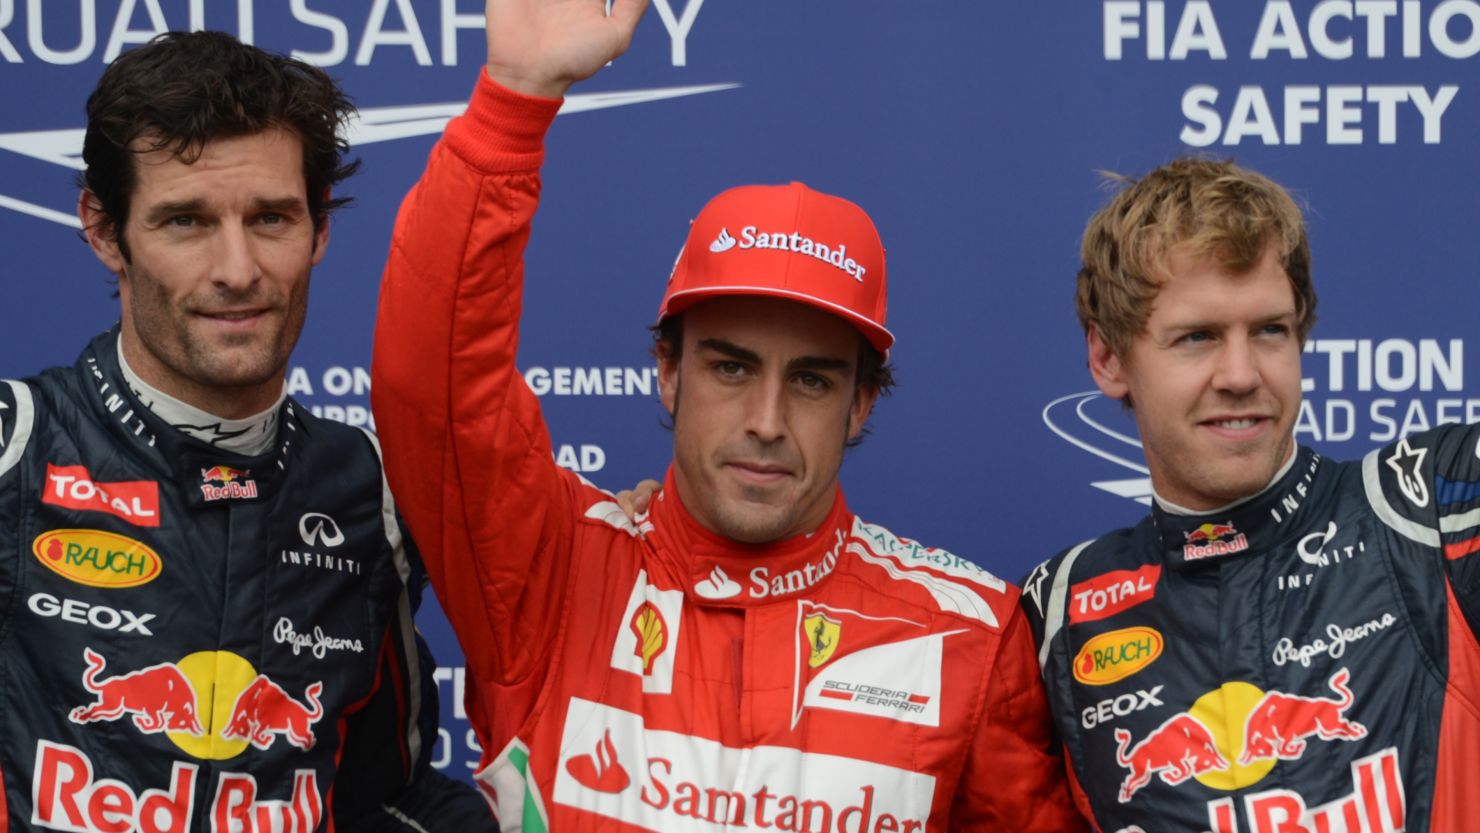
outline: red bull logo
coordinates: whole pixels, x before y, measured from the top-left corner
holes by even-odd
[[[1205,523],[1190,532],[1184,532],[1185,543],[1183,551],[1184,559],[1189,561],[1232,554],[1246,550],[1249,545],[1246,534],[1238,533],[1231,520],[1223,524]]]
[[[1109,632],[1095,636],[1085,643],[1074,660],[1074,677],[1079,682],[1088,685],[1106,685],[1128,677],[1140,671],[1160,657],[1164,647],[1162,635],[1153,628],[1137,626]]]
[[[323,804],[314,769],[297,770],[291,795],[287,800],[259,800],[255,778],[249,774],[222,772],[216,790],[198,790],[199,766],[182,762],[173,763],[169,788],[139,790],[115,778],[98,778],[92,760],[79,749],[42,740],[38,742],[32,793],[34,805],[30,822],[35,827],[72,831],[142,831],[146,833],[186,833],[192,829],[197,795],[214,794],[208,816],[211,833],[312,833],[323,821]]]
[[[295,748],[308,752],[315,744],[314,725],[323,717],[322,682],[309,683],[300,702],[267,675],[257,673],[244,659],[228,652],[205,651],[189,655],[174,663],[163,663],[102,679],[105,660],[90,648],[84,651],[83,687],[94,695],[94,701],[71,710],[70,719],[77,724],[131,718],[134,727],[147,734],[164,733],[174,744],[195,758],[225,760],[238,756],[250,746],[266,751],[280,735]]]
[[[200,487],[203,499],[208,502],[229,499],[254,499],[259,496],[256,480],[248,479],[251,470],[242,470],[223,465],[218,465],[210,468],[201,469],[202,483]]]
[[[1356,700],[1348,684],[1351,676],[1348,668],[1338,669],[1326,682],[1336,697],[1308,697],[1276,691],[1265,692],[1245,682],[1229,682],[1197,699],[1189,709],[1173,716],[1127,752],[1132,736],[1123,729],[1115,729],[1118,764],[1131,771],[1120,788],[1119,801],[1125,804],[1157,774],[1166,784],[1177,785],[1191,778],[1218,791],[1241,789],[1261,781],[1280,760],[1297,760],[1307,752],[1309,739],[1353,741],[1367,736],[1366,728],[1345,716]],[[1314,833],[1321,828],[1259,827],[1272,833]],[[1225,823],[1212,821],[1214,833],[1231,832],[1232,814]],[[1291,795],[1284,791],[1276,790],[1269,794]]]
[[[89,648],[83,651],[87,668],[82,677],[83,687],[97,696],[95,703],[73,709],[68,717],[75,723],[84,724],[97,721],[112,721],[131,715],[136,728],[145,733],[156,733],[165,731],[182,732],[197,736],[203,733],[198,717],[195,691],[187,678],[174,663],[165,663],[101,680],[97,679],[105,666],[105,660]]]
[[[322,682],[315,682],[306,687],[305,698],[310,705],[305,706],[288,695],[286,691],[265,675],[259,675],[237,698],[226,727],[220,734],[225,739],[242,738],[249,739],[253,746],[265,750],[271,746],[276,736],[282,735],[294,746],[305,751],[311,749],[315,741],[311,726],[324,715],[319,699],[322,689]]]
[[[1353,791],[1335,800],[1315,807],[1309,807],[1300,795],[1284,789],[1273,789],[1246,796],[1243,800],[1248,815],[1249,833],[1333,833],[1338,830],[1353,833],[1400,833],[1406,829],[1406,805],[1396,748],[1390,747],[1370,756],[1361,758],[1351,764]],[[1233,798],[1224,798],[1208,803],[1210,833],[1240,833]]]
[[[203,481],[215,481],[223,483],[227,483],[246,478],[250,474],[250,470],[240,470],[229,466],[219,465],[214,467],[200,470]]]
[[[1246,765],[1260,759],[1273,758],[1292,760],[1299,759],[1305,750],[1307,738],[1316,737],[1322,740],[1356,740],[1366,736],[1365,726],[1349,720],[1344,716],[1354,699],[1348,684],[1350,674],[1348,668],[1341,668],[1329,679],[1328,685],[1338,696],[1334,699],[1305,697],[1270,691],[1247,716],[1244,731],[1244,751],[1238,760]]]
[[[1132,736],[1126,729],[1117,728],[1114,733],[1117,743],[1117,761],[1121,766],[1130,770],[1119,791],[1119,802],[1128,803],[1134,794],[1151,781],[1153,776],[1159,776],[1165,783],[1175,786],[1200,773],[1228,768],[1228,762],[1219,751],[1209,730],[1203,722],[1186,713],[1179,713],[1169,719],[1126,752]]]

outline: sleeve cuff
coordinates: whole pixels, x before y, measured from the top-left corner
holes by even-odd
[[[544,149],[543,138],[564,101],[525,95],[506,88],[491,79],[485,71],[480,70],[477,84],[465,113],[450,122],[445,135],[446,143],[461,157],[473,166],[487,173],[504,173],[537,170],[543,161]]]

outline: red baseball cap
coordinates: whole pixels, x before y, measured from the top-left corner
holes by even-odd
[[[706,204],[691,224],[690,231],[670,277],[659,314],[659,322],[707,298],[732,295],[771,296],[805,303],[847,319],[879,352],[887,354],[895,339],[885,327],[886,299],[885,251],[872,221],[859,206],[843,198],[821,193],[797,181],[783,186],[744,185],[723,192]]]

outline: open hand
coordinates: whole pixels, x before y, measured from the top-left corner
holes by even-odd
[[[572,83],[589,77],[628,48],[636,26],[649,0],[612,0],[611,14],[607,16],[604,0],[486,0],[487,70],[492,79],[517,92],[550,98],[561,98]]]

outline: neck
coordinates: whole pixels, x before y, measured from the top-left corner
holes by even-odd
[[[119,355],[133,376],[157,393],[221,419],[246,419],[273,407],[282,398],[283,378],[282,373],[260,384],[236,386],[216,386],[200,384],[171,370],[142,344],[125,321],[120,333]]]
[[[285,386],[278,382],[277,398],[265,408],[241,418],[226,417],[173,396],[152,385],[135,371],[120,345],[119,364],[124,380],[145,407],[174,428],[212,446],[248,456],[253,456],[266,452],[276,440],[279,411],[286,394]]]

